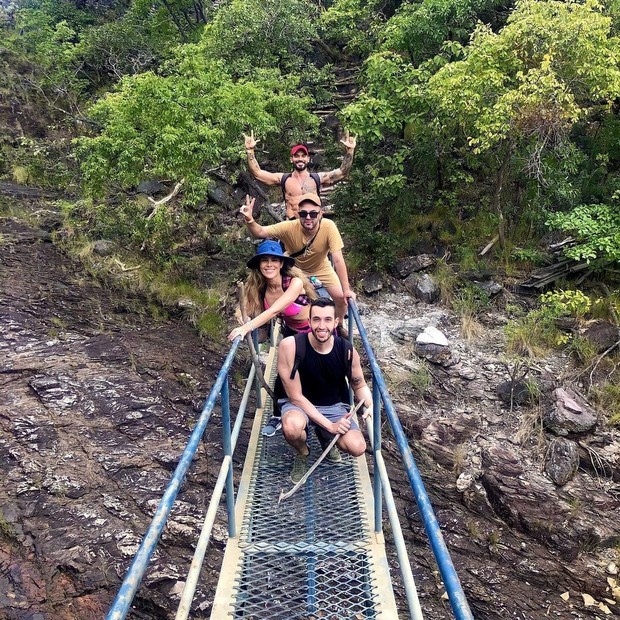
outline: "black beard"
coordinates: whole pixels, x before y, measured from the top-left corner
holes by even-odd
[[[294,164],[295,169],[299,171],[302,171],[306,169],[307,168],[307,164],[304,162],[298,162]]]

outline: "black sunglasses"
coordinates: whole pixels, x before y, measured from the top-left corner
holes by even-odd
[[[303,210],[298,212],[301,219],[306,219],[308,216],[312,219],[316,219],[318,216],[320,212],[318,211],[307,211]]]

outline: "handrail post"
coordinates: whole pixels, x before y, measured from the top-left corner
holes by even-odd
[[[378,383],[373,373],[373,416],[372,420],[373,428],[373,475],[375,532],[378,533],[382,532],[382,485],[379,473],[377,453],[381,450],[381,396],[379,390]]]
[[[352,343],[353,341],[353,315],[349,310],[350,306],[350,302],[351,301],[347,302],[347,316],[346,314],[347,322],[347,330],[349,335],[349,339]]]
[[[255,379],[256,405],[257,409],[262,407],[262,392],[261,394],[262,386],[257,372]],[[254,330],[252,333],[252,337],[254,344],[255,349],[260,363],[259,347],[258,338],[258,330]]]
[[[232,457],[231,436],[230,400],[229,393],[229,378],[227,374],[222,387],[221,394],[222,426],[224,455]],[[231,457],[228,467],[226,483],[226,496],[228,519],[228,529],[229,537],[234,538],[236,535],[236,529],[234,499],[233,466]]]

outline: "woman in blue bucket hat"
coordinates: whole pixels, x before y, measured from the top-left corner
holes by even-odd
[[[244,337],[250,331],[268,323],[271,319],[277,316],[283,320],[284,326],[283,335],[287,336],[310,331],[309,318],[309,301],[317,297],[314,287],[300,269],[295,267],[295,259],[285,254],[279,242],[272,240],[265,240],[259,244],[256,253],[247,263],[250,273],[245,286],[246,306],[248,315],[253,317],[250,321],[232,330],[227,338],[232,341],[239,336]]]

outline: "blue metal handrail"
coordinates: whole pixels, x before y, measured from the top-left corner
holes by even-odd
[[[241,340],[237,338],[233,343],[202,410],[198,421],[160,502],[152,521],[128,570],[121,586],[106,617],[106,620],[123,620],[126,616],[149,563],[186,474],[206,429],[218,397],[222,392],[222,414],[225,421],[224,431],[230,433],[228,391],[227,377]],[[232,496],[232,462],[231,460],[227,483],[227,501],[229,508],[229,535],[234,536],[235,532],[231,530],[231,522],[234,529],[234,507],[231,516],[231,508],[235,502]],[[228,436],[228,450],[230,453],[230,436]]]
[[[381,371],[363,325],[355,302],[349,301],[349,322],[354,319],[370,364],[373,381],[373,396],[379,393],[389,422],[405,467],[428,538],[448,595],[453,612],[457,620],[473,620],[473,617],[441,532],[440,527],[429,499],[401,424],[389,394]],[[380,449],[380,441],[374,441],[373,450]],[[379,429],[380,425],[377,419],[375,429]],[[375,418],[379,418],[379,412],[375,410]]]

